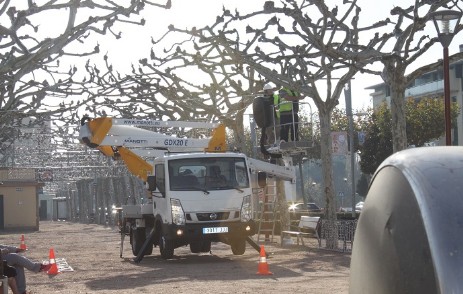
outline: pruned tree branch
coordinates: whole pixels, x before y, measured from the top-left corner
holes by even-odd
[[[170,0],[165,4],[158,4],[148,1],[139,0],[127,2],[101,1],[85,0],[87,1],[49,1],[43,4],[38,4],[32,1],[19,3],[8,1],[0,2],[0,15],[2,19],[0,26],[0,125],[4,131],[0,135],[1,152],[0,157],[4,165],[9,149],[2,147],[10,145],[14,127],[20,127],[23,118],[34,118],[31,123],[41,125],[46,121],[60,120],[62,124],[76,123],[77,119],[75,110],[92,101],[100,95],[99,84],[92,71],[84,70],[79,66],[63,67],[59,62],[66,57],[80,58],[97,55],[100,49],[98,43],[93,46],[87,41],[94,36],[107,36],[119,39],[122,32],[115,32],[116,24],[129,24],[142,25],[146,22],[138,15],[147,6],[154,6],[167,9],[171,6]],[[63,28],[59,35],[53,35],[42,29],[39,20],[58,14],[62,15],[64,9],[68,13],[66,21],[55,26]],[[95,65],[93,70],[98,70]],[[92,15],[88,14],[91,9]]]

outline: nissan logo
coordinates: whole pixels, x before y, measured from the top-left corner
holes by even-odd
[[[215,213],[211,213],[209,217],[210,217],[211,220],[216,220],[217,218],[217,214]]]

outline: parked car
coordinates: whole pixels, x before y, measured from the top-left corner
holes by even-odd
[[[340,207],[339,210],[339,212],[352,212],[352,207]]]
[[[364,202],[358,202],[355,207],[356,212],[360,212],[363,208]]]
[[[289,212],[305,212],[303,211],[310,212],[320,212],[323,210],[315,203],[307,203],[306,207],[304,204],[305,203],[295,203],[291,205],[290,205],[288,209],[289,209]]]
[[[322,212],[322,209],[315,203],[307,203],[307,205],[304,205],[304,203],[295,203],[291,205],[288,207],[290,220],[292,227],[297,228],[299,221],[301,218],[301,216],[319,216],[320,212]]]
[[[317,204],[313,203],[308,203],[307,205],[309,212],[322,212],[322,210]]]

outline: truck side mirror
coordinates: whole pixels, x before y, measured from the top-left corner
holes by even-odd
[[[148,191],[155,191],[156,187],[156,176],[148,176],[147,179]]]
[[[258,175],[258,185],[260,188],[264,188],[266,185],[267,176],[265,172],[258,172],[257,177]]]

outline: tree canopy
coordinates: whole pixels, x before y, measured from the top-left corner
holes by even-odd
[[[120,39],[122,34],[119,30],[122,25],[144,25],[145,21],[139,14],[147,5],[167,9],[171,6],[170,0],[166,0],[165,4],[158,4],[145,0],[125,1],[51,1],[40,4],[33,1],[7,1],[0,2],[0,15],[2,19],[0,26],[0,125],[2,129],[0,136],[0,157],[3,162],[9,161],[9,148],[18,136],[18,130],[22,127],[44,126],[51,122],[56,123],[56,127],[47,131],[60,130],[60,127],[73,124],[80,119],[76,115],[76,110],[92,103],[97,96],[105,95],[100,83],[100,76],[110,75],[117,80],[109,65],[107,72],[102,72],[89,59],[85,65],[84,59],[99,55],[101,42],[107,37]],[[75,58],[77,65],[64,68],[61,64],[64,58]],[[56,20],[52,26],[46,26],[42,20],[49,18]],[[62,128],[59,136],[68,137],[69,131]]]
[[[414,147],[421,147],[428,143],[431,144],[438,140],[445,133],[444,114],[444,103],[441,97],[429,97],[417,100],[410,98],[406,101],[406,109],[407,135],[410,145]],[[392,122],[391,110],[385,102],[379,108],[375,110],[365,129],[366,133],[365,143],[360,147],[361,155],[361,159],[360,163],[362,171],[367,174],[373,174],[381,163],[389,156],[393,154],[392,130],[391,126]],[[452,109],[452,117],[453,125],[456,126],[456,119],[460,110],[457,104],[453,102]]]

